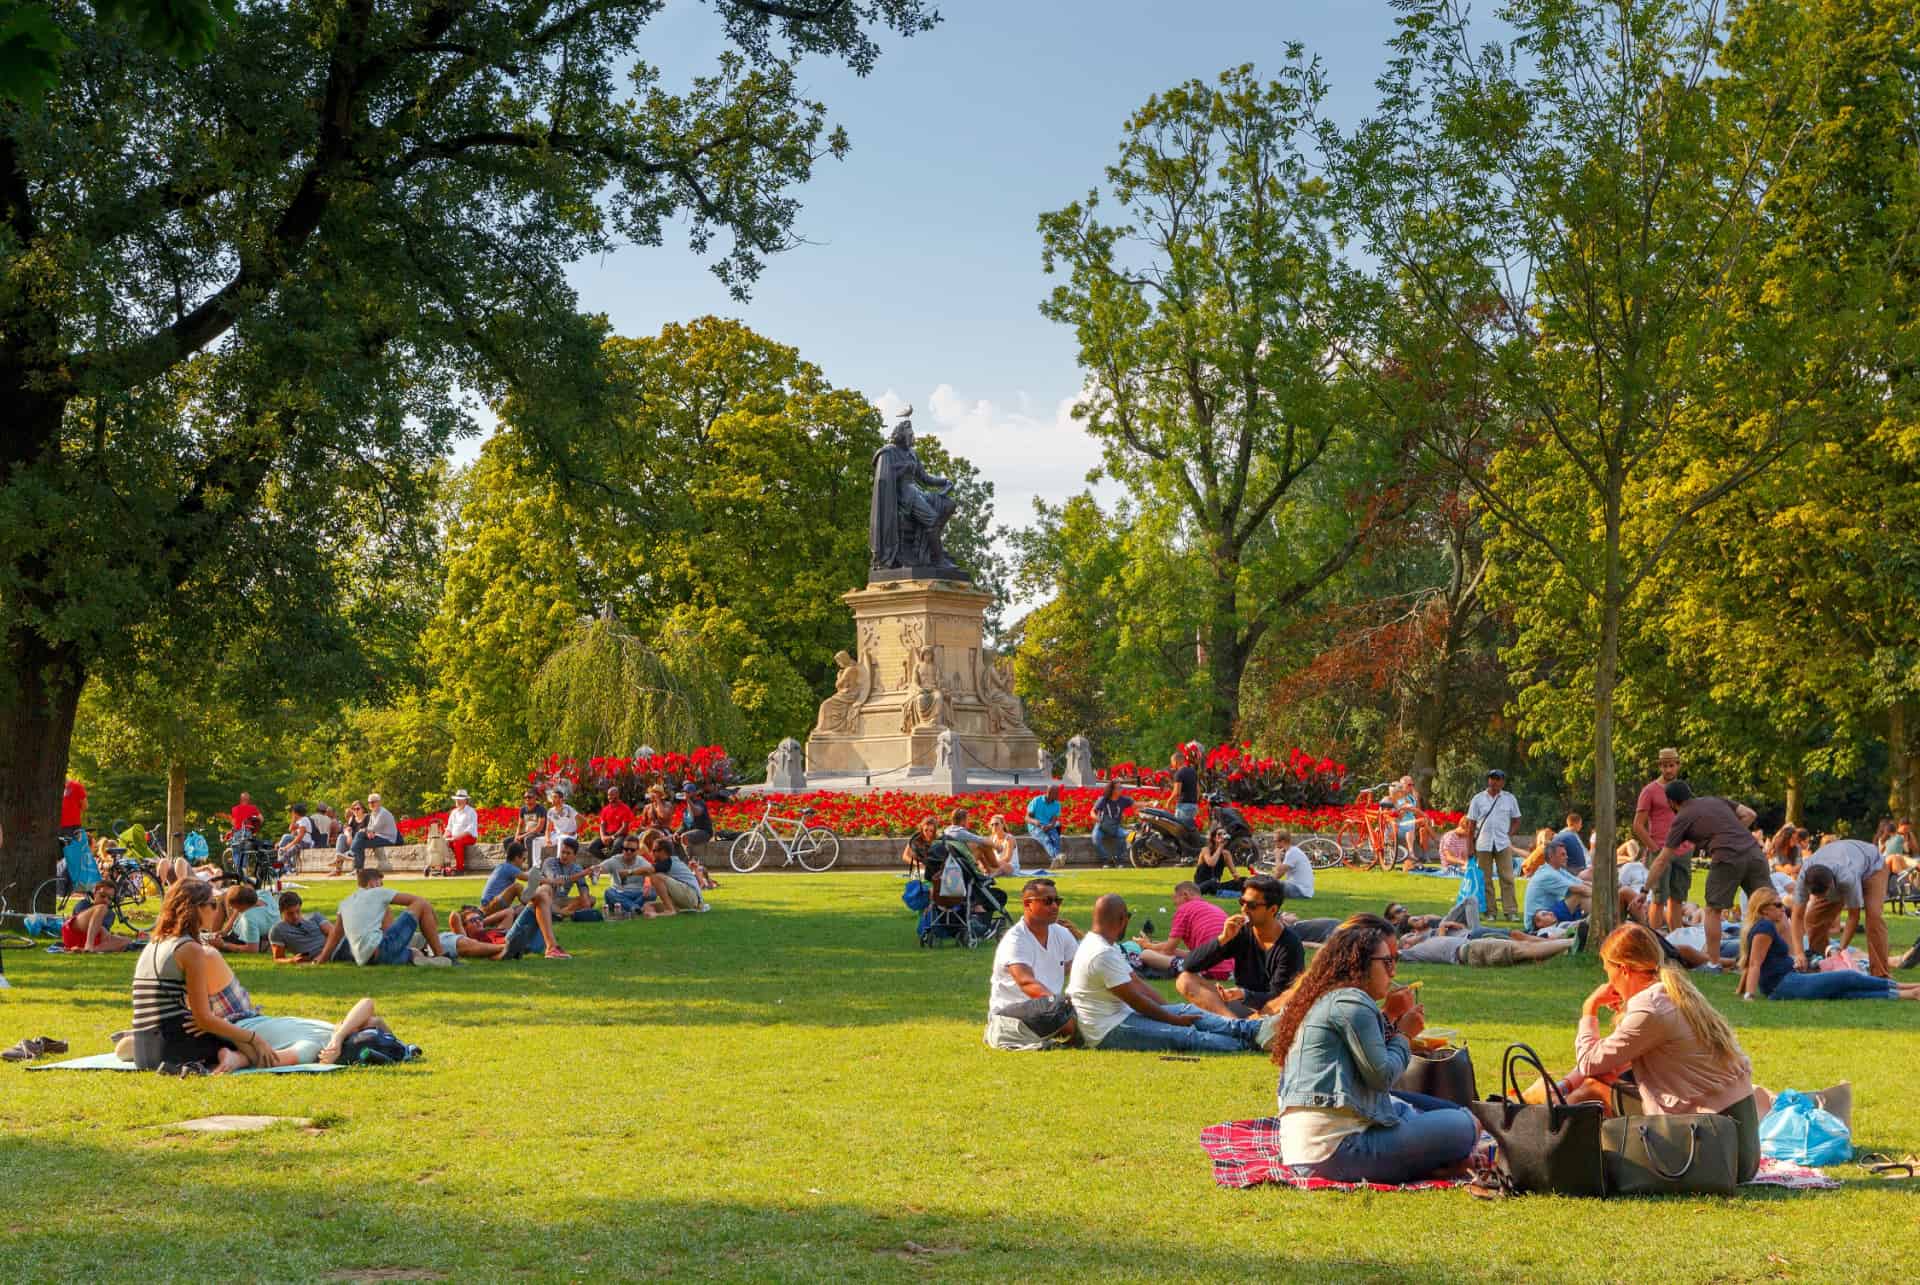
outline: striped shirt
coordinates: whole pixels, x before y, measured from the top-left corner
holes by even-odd
[[[179,1026],[191,1016],[186,999],[186,980],[175,955],[178,947],[193,939],[182,936],[153,941],[144,947],[136,963],[132,981],[133,1027],[134,1031],[158,1031],[165,1025]]]

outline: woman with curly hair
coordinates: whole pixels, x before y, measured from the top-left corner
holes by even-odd
[[[1274,1031],[1273,1059],[1281,1069],[1279,1093],[1281,1159],[1297,1174],[1338,1181],[1401,1184],[1425,1178],[1460,1175],[1478,1136],[1478,1125],[1469,1111],[1442,1100],[1390,1089],[1411,1060],[1410,1039],[1424,1027],[1424,1010],[1403,990],[1389,1000],[1398,959],[1394,927],[1377,915],[1355,915],[1335,930],[1286,997]],[[1381,1009],[1382,1000],[1395,1015],[1390,1018]]]

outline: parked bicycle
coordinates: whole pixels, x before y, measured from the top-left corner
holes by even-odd
[[[762,864],[771,845],[785,855],[785,865],[799,864],[808,871],[821,872],[833,867],[839,854],[839,836],[828,827],[811,824],[814,809],[807,809],[797,818],[776,816],[770,799],[762,815],[751,828],[738,834],[729,848],[729,861],[735,871],[745,873],[755,870]]]
[[[122,849],[112,844],[108,849],[112,865],[101,870],[83,829],[64,840],[62,851],[63,869],[37,886],[27,907],[30,914],[65,918],[78,908],[77,901],[90,896],[95,884],[105,882],[109,886],[113,908],[108,923],[117,923],[136,936],[148,931],[154,924],[160,902],[157,879],[137,861],[121,858]],[[154,895],[149,897],[150,884]]]
[[[1342,865],[1345,860],[1344,852],[1335,839],[1322,835],[1315,834],[1298,837],[1294,844],[1306,854],[1313,869],[1324,870]],[[1283,877],[1283,854],[1270,839],[1262,843],[1260,853],[1253,866],[1256,873]]]
[[[1413,834],[1402,836],[1398,822],[1398,814],[1391,808],[1376,804],[1376,799],[1390,795],[1393,782],[1383,782],[1360,790],[1353,803],[1343,810],[1342,821],[1333,841],[1339,847],[1344,864],[1357,869],[1388,869],[1416,857]]]

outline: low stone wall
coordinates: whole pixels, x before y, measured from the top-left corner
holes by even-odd
[[[900,855],[905,838],[842,838],[836,869],[901,869]],[[383,871],[395,874],[417,874],[427,869],[428,846],[421,844],[368,848],[368,862]],[[504,844],[482,842],[469,849],[469,873],[486,873],[503,858]],[[1063,847],[1064,864],[1083,867],[1095,864],[1095,851],[1089,837],[1067,835]],[[730,870],[726,856],[730,839],[713,841],[697,854],[717,876]],[[300,854],[298,872],[316,875],[330,868],[334,853],[312,848]],[[1023,836],[1018,839],[1022,866],[1038,867],[1044,856],[1035,842]],[[762,871],[786,869],[804,873],[798,863],[783,867],[779,853],[770,851],[762,866]]]

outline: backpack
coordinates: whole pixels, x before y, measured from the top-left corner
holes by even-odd
[[[944,899],[961,899],[967,896],[968,888],[965,876],[960,866],[958,858],[950,857],[942,867],[939,877],[939,895]]]
[[[346,1041],[343,1047],[341,1061],[346,1066],[376,1066],[394,1064],[418,1059],[424,1055],[418,1047],[405,1044],[386,1031],[370,1028],[353,1033]]]

